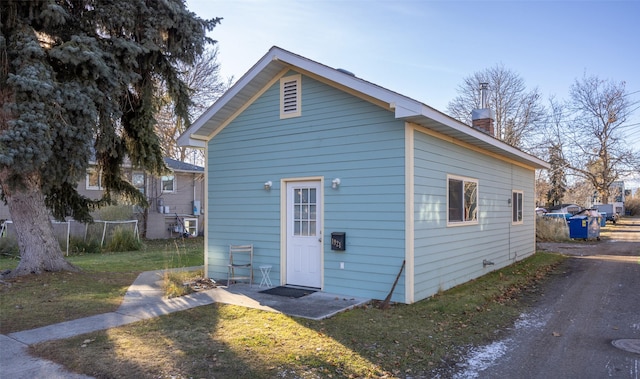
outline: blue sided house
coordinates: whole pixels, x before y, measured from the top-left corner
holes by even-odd
[[[493,138],[490,109],[474,110],[474,126],[466,125],[422,103],[362,79],[345,70],[332,68],[274,46],[179,138],[179,144],[206,149],[205,190],[205,270],[214,280],[227,278],[229,244],[254,244],[254,280],[259,281],[261,264],[271,266],[270,277],[272,284],[309,287],[334,294],[384,300],[405,262],[391,301],[412,303],[512,263],[535,253],[534,171],[549,164]]]

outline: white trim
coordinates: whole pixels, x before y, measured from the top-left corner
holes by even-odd
[[[524,224],[524,191],[520,190],[512,190],[511,195],[511,217],[510,215],[512,225],[520,225]],[[520,194],[522,198],[521,205],[522,209],[520,211],[520,217],[522,218],[518,221],[519,220],[514,221],[514,216],[513,218],[515,208],[517,205],[517,201],[515,201],[514,196],[516,194]]]
[[[320,183],[320,193],[322,204],[320,212],[320,224],[321,222],[320,234],[324,240],[324,208],[325,210],[324,201],[324,177],[320,176],[314,176],[310,177],[304,177],[282,178],[280,181],[280,262],[280,284],[285,285],[287,278],[287,274],[286,270],[287,266],[287,258],[286,254],[287,242],[287,184],[298,182],[316,181]],[[324,241],[320,247],[320,251],[321,261],[320,265],[321,275],[321,290],[324,290],[324,267],[325,269],[324,260]]]
[[[284,119],[301,116],[301,106],[302,78],[300,74],[297,74],[280,78],[280,119]]]
[[[179,146],[188,146],[194,139],[198,140],[209,140],[206,138],[195,134],[209,121],[209,119],[227,105],[228,102],[232,99],[246,86],[263,70],[271,63],[271,61],[276,59],[275,54],[269,54],[271,51],[259,61],[244,75],[202,114],[198,118],[182,135],[178,137],[177,141]]]
[[[479,205],[479,183],[478,179],[456,175],[451,174],[447,174],[446,185],[446,207],[447,227],[454,226],[460,226],[477,225],[479,222]],[[475,220],[450,221],[449,218],[449,183],[451,179],[461,181],[463,182],[463,191],[462,196],[463,204],[464,206],[464,182],[471,182],[476,184],[476,216]]]
[[[209,245],[208,241],[209,235],[208,229],[211,224],[207,207],[209,194],[208,184],[209,180],[208,169],[208,156],[209,150],[207,147],[204,151],[204,163],[206,175],[204,175],[204,186],[202,196],[202,205],[204,212],[200,211],[203,213],[204,235],[204,260],[203,264],[204,276],[206,278],[210,278],[209,273],[209,265],[208,263],[210,254],[209,249]]]
[[[415,140],[414,129],[409,123],[405,123],[405,224],[405,299],[405,303],[412,304],[415,300],[415,175]]]

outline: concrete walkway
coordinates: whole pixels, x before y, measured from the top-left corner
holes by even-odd
[[[345,310],[367,303],[370,299],[350,298],[318,292],[296,299],[260,293],[264,289],[256,285],[236,284],[229,287],[220,287],[177,298],[169,299],[163,297],[162,284],[164,270],[143,272],[129,288],[120,307],[114,312],[68,321],[35,329],[0,335],[0,377],[13,379],[28,378],[90,378],[86,376],[70,373],[58,364],[42,359],[30,356],[27,351],[29,345],[52,340],[63,339],[87,333],[112,328],[147,319],[217,302],[242,306],[317,320],[329,317]],[[202,267],[190,267],[182,270],[195,270]]]

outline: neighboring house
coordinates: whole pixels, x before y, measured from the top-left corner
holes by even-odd
[[[142,170],[138,170],[126,165],[124,169],[125,174],[132,184],[145,194],[149,203],[149,208],[138,212],[140,235],[150,239],[156,239],[176,237],[184,233],[195,236],[203,234],[205,224],[202,206],[204,183],[204,168],[169,158],[164,158],[165,163],[171,172],[164,176],[156,177]],[[78,184],[78,192],[82,195],[94,199],[100,198],[103,193],[100,172],[91,166],[87,171],[86,178]],[[0,219],[11,219],[7,205],[0,204]]]
[[[176,237],[184,232],[192,236],[204,235],[205,220],[202,206],[204,190],[204,168],[202,167],[168,158],[164,158],[165,163],[172,173],[165,176],[158,177],[148,176],[147,181],[146,193],[150,206],[146,215],[146,230],[145,237],[151,239]]]
[[[149,208],[140,212],[140,232],[147,239],[158,239],[176,237],[184,233],[194,236],[203,234],[204,226],[203,210],[201,206],[203,198],[204,180],[204,168],[202,167],[165,157],[164,161],[171,172],[166,175],[158,177],[149,174],[142,170],[138,170],[128,167],[124,170],[130,182],[146,195],[149,204]],[[91,198],[99,198],[102,194],[100,173],[90,168],[87,174],[84,187],[79,185],[79,193]]]
[[[409,304],[509,264],[535,253],[535,225],[534,204],[535,168],[548,168],[548,164],[417,101],[361,79],[342,69],[336,70],[274,46],[179,138],[180,145],[206,148],[206,195],[205,266],[209,277],[226,279],[229,244],[254,244],[254,274],[259,281],[259,265],[272,265],[270,280],[275,284],[313,287],[334,294],[382,299],[387,296],[404,260],[406,265],[391,300]],[[484,127],[494,127],[490,119]]]

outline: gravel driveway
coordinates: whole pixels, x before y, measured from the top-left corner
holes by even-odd
[[[538,249],[563,253],[572,256],[563,264],[558,274],[546,283],[541,297],[535,301],[529,311],[523,314],[504,339],[470,351],[454,378],[640,378],[640,218],[625,218],[615,226],[608,225],[601,241],[566,243],[538,243]]]

